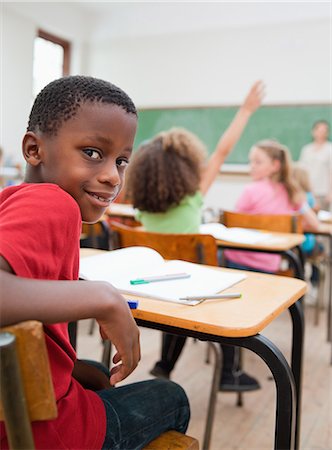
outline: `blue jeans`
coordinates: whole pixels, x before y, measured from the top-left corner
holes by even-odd
[[[169,430],[175,430],[184,433],[187,429],[190,416],[190,410],[187,397],[182,387],[171,381],[159,379],[155,379],[129,384],[124,386],[96,391],[105,405],[107,425],[103,450],[139,450],[162,433]],[[105,373],[109,373],[106,367],[99,363],[87,361],[97,367]]]

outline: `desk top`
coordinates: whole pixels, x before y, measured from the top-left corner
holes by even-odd
[[[319,210],[321,211],[318,211],[318,220],[323,223],[325,223],[332,224],[332,212],[323,210]]]
[[[319,226],[318,230],[306,230],[306,232],[309,232],[316,235],[331,236],[332,236],[332,223],[326,223],[321,222],[319,225]]]
[[[128,298],[139,298],[139,308],[132,311],[134,317],[154,323],[158,323],[225,337],[243,337],[255,335],[260,332],[276,317],[303,296],[306,291],[306,283],[301,280],[289,277],[283,277],[253,272],[245,272],[247,278],[223,292],[241,292],[242,298],[228,300],[224,299],[208,300],[196,306],[190,306],[134,296],[124,296]],[[101,252],[101,250],[89,249],[81,249],[81,257],[89,256]],[[211,268],[225,272],[234,272],[234,270],[209,266]]]
[[[270,236],[271,234],[271,239],[264,240],[263,242],[259,242],[252,244],[248,244],[231,242],[217,239],[217,245],[221,247],[226,245],[228,248],[241,249],[247,249],[273,251],[280,252],[290,250],[303,243],[305,238],[303,234],[289,233],[284,233],[266,231]]]
[[[106,213],[108,216],[113,217],[131,218],[135,219],[136,211],[131,204],[113,203],[112,203],[108,209]]]

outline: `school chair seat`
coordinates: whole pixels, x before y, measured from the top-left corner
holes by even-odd
[[[146,446],[145,446],[143,450],[199,450],[199,444],[197,439],[191,437],[173,430],[161,434],[158,438],[157,438],[151,442]]]
[[[57,418],[57,410],[43,328],[42,323],[35,321],[26,321],[12,326],[1,328],[0,333],[0,373],[1,377],[0,382],[1,395],[0,406],[0,419],[4,420],[10,449],[34,449],[34,445],[31,425],[32,421],[50,420]]]

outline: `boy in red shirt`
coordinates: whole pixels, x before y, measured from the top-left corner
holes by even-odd
[[[32,426],[36,447],[40,449],[140,449],[165,430],[174,429],[184,433],[189,422],[189,405],[185,394],[181,387],[169,381],[152,380],[112,389],[111,387],[125,378],[135,369],[140,358],[139,332],[125,300],[113,286],[106,282],[78,281],[79,259],[79,241],[82,222],[95,223],[120,192],[131,153],[137,124],[137,112],[130,98],[120,89],[108,82],[89,77],[74,76],[59,79],[46,86],[37,97],[31,111],[27,131],[23,139],[23,154],[27,164],[24,184],[4,189],[0,195],[0,282],[3,295],[0,318],[1,326],[33,319],[43,322],[59,415],[54,421],[34,422]],[[111,340],[117,350],[113,360],[115,364],[110,373],[110,379],[102,370],[78,360],[68,338],[68,322],[94,317],[98,322],[105,337]],[[1,428],[1,448],[8,448],[3,422]]]

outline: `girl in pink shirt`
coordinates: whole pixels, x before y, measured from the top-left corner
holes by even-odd
[[[287,148],[278,142],[273,140],[265,140],[259,142],[252,147],[249,157],[250,163],[250,173],[253,180],[244,190],[236,204],[236,212],[246,213],[255,215],[264,214],[292,214],[296,212],[303,214],[304,228],[307,224],[311,229],[318,227],[318,220],[306,201],[304,194],[291,176],[291,159],[290,154]],[[228,250],[224,252],[228,267],[274,273],[279,270],[281,255],[242,251]]]

